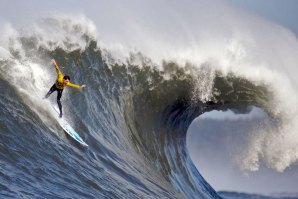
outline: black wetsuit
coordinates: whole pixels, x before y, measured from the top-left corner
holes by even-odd
[[[46,94],[45,98],[47,98],[55,91],[57,91],[57,102],[60,112],[60,117],[62,117],[62,105],[60,100],[62,96],[63,89],[59,89],[55,86],[57,85],[55,83],[50,89],[48,93]]]

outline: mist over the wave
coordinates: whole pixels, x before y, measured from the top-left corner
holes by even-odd
[[[251,150],[250,144],[254,143],[254,137],[260,137],[265,129],[272,128],[275,124],[261,108],[252,107],[250,112],[245,114],[234,114],[231,110],[223,111],[213,111],[205,113],[193,121],[188,130],[187,139],[187,146],[191,157],[197,167],[205,179],[218,191],[233,191],[264,194],[271,195],[275,193],[296,193],[298,182],[298,167],[294,164],[283,172],[278,172],[271,168],[266,167],[263,162],[254,162],[261,165],[255,165],[256,170],[252,172],[245,167],[245,161]]]

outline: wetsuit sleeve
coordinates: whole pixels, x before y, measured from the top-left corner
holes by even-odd
[[[56,70],[57,75],[57,79],[59,79],[62,75],[63,77],[63,75],[60,70],[57,64],[54,64],[54,66]]]
[[[74,84],[73,84],[70,82],[69,82],[65,85],[68,86],[69,86],[73,88],[80,88],[82,86]]]

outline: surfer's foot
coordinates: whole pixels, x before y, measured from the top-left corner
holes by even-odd
[[[47,93],[43,98],[43,99],[47,99],[50,95],[50,93]]]
[[[62,113],[60,113],[59,117],[62,118]]]

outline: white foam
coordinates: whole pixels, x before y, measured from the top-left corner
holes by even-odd
[[[58,47],[63,49],[67,51],[80,50],[84,50],[91,40],[96,40],[96,30],[95,26],[92,21],[88,19],[83,15],[74,16],[60,15],[54,15],[56,16],[42,18],[37,21],[31,25],[23,29],[20,36],[29,38],[32,37],[37,38],[37,46],[40,46],[49,50],[53,50]]]

